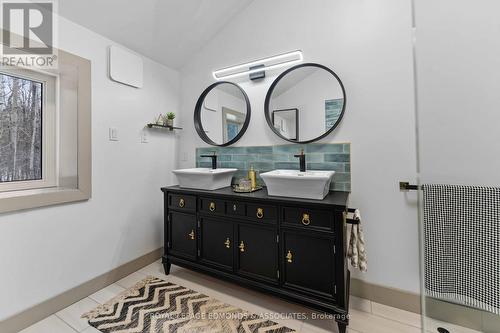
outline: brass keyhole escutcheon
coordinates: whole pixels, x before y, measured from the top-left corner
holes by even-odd
[[[190,231],[192,232],[187,235],[189,236],[191,240],[194,240],[195,239],[195,235],[194,230],[192,230]]]
[[[179,201],[179,207],[183,208],[185,205],[185,201],[182,197]]]
[[[216,207],[215,203],[214,202],[210,202],[209,209],[211,212],[215,211]]]
[[[228,237],[224,243],[226,248],[229,249],[230,247],[230,241]]]
[[[310,224],[311,223],[310,219],[310,215],[305,213],[304,212],[302,220],[302,224],[306,226]]]
[[[286,256],[287,261],[288,263],[292,263],[293,256],[290,250],[289,250]]]
[[[241,241],[239,246],[240,252],[245,252],[245,245],[243,241]]]
[[[257,218],[262,219],[264,216],[264,212],[263,208],[257,208],[257,210],[256,214]]]

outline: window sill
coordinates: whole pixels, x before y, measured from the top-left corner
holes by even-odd
[[[40,207],[86,200],[90,199],[90,193],[77,189],[59,188],[51,188],[4,192],[0,193],[0,213],[10,212],[15,211]]]

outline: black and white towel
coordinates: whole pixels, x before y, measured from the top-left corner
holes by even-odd
[[[476,308],[500,315],[500,188],[472,186],[446,185],[423,185],[424,205],[425,283],[426,294],[432,297]]]

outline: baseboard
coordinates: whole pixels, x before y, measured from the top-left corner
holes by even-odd
[[[164,248],[160,248],[127,263],[78,286],[42,303],[0,322],[0,333],[16,333],[80,300],[161,258]],[[359,279],[351,278],[351,295],[389,306],[415,313],[421,314],[421,304],[420,295],[406,291],[370,283]],[[480,311],[474,311],[452,304],[428,299],[426,302],[427,314],[436,319],[466,327],[478,329],[487,324],[496,326],[499,322],[496,316],[490,316]],[[488,330],[485,332],[494,332]]]
[[[425,300],[426,317],[447,323],[464,327],[478,331],[488,333],[497,333],[500,326],[500,316],[468,307],[428,297]],[[351,295],[366,299],[378,303],[419,314],[421,314],[421,302],[420,295],[406,291],[374,284],[361,280],[352,278],[351,281]],[[446,324],[442,325],[446,328]]]
[[[0,332],[5,333],[16,333],[49,316],[90,295],[96,292],[132,273],[152,263],[160,258],[163,252],[163,248],[160,248],[116,268],[93,279],[39,304],[28,309],[1,322],[0,323]]]
[[[350,294],[354,296],[370,300],[371,301],[389,306],[415,313],[421,314],[421,302],[420,295],[418,294],[407,291],[374,284],[358,279],[352,278],[351,281]]]

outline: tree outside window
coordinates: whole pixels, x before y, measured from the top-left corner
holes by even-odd
[[[37,180],[42,179],[42,104],[43,83],[0,73],[0,183]]]

